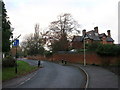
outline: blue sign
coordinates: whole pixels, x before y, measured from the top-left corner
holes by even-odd
[[[19,44],[19,40],[15,40],[13,45],[16,46],[20,45]]]

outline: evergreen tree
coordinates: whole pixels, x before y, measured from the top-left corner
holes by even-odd
[[[11,43],[10,38],[12,34],[11,28],[10,24],[11,25],[10,21],[8,19],[9,17],[7,15],[7,11],[6,11],[4,2],[0,2],[2,3],[2,52],[8,52],[10,49],[10,45]]]

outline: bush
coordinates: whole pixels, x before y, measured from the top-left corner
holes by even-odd
[[[79,53],[84,52],[84,49],[78,49],[77,52]],[[85,53],[87,50],[89,49],[85,49]]]
[[[47,52],[44,52],[44,55],[47,57],[49,57],[53,55],[53,53],[49,51],[45,51]]]
[[[86,44],[88,45],[86,46],[88,50],[89,51],[96,51],[97,49],[101,44],[99,43],[94,43],[90,44]]]
[[[116,45],[112,44],[105,44],[103,45],[99,45],[99,47],[97,49],[97,54],[104,56],[116,56],[120,55],[120,47]]]
[[[9,56],[5,58],[2,60],[2,66],[5,67],[14,67],[15,65],[15,59],[13,57]]]

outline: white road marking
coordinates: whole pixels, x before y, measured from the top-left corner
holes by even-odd
[[[16,88],[21,85],[28,81],[32,78],[38,73],[36,72],[35,72],[32,77],[29,78],[17,85]]]

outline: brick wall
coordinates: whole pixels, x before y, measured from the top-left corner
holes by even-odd
[[[84,54],[82,53],[80,54],[54,54],[53,56],[46,58],[43,56],[38,55],[40,56],[30,56],[27,58],[31,59],[44,60],[56,61],[59,61],[63,59],[70,62],[79,63],[83,63],[84,61]],[[116,64],[119,59],[120,61],[120,56],[118,57],[102,57],[98,55],[95,53],[87,53],[86,56],[86,63],[89,64],[101,64],[105,63]]]
[[[83,48],[83,43],[81,42],[72,42],[72,48],[79,49],[79,48]]]
[[[89,53],[87,54],[86,55],[86,63],[89,64],[101,64],[105,63],[116,64],[119,59],[120,61],[120,57],[102,57],[100,56],[95,53]],[[70,62],[79,63],[83,63],[84,61],[84,54],[80,53],[82,54],[56,54],[52,56],[54,57],[50,58],[49,59],[49,60],[58,61],[63,59],[66,60]]]

